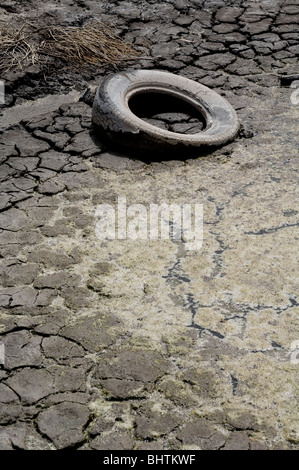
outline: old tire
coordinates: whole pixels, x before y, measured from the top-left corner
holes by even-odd
[[[97,90],[94,101],[92,118],[95,126],[100,132],[102,136],[112,144],[133,149],[147,149],[172,150],[190,148],[197,148],[203,146],[219,146],[231,140],[238,134],[239,124],[236,113],[230,104],[216,92],[203,85],[184,77],[175,75],[167,72],[154,70],[130,70],[108,76]],[[204,117],[206,125],[204,130],[195,134],[181,134],[158,128],[142,120],[131,111],[129,105],[129,100],[134,96],[142,93],[155,93],[166,94],[187,102],[197,109]]]

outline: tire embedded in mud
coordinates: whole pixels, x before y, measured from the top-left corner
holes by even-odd
[[[230,104],[216,92],[201,84],[187,78],[162,71],[154,70],[130,70],[108,76],[97,90],[93,105],[93,122],[103,138],[115,147],[130,148],[134,151],[140,149],[166,151],[171,151],[196,148],[203,146],[217,146],[222,145],[231,140],[237,135],[239,128],[239,123],[236,113]],[[153,94],[153,101],[158,93],[178,99],[190,105],[202,114],[205,122],[205,129],[195,134],[182,134],[159,128],[145,121],[133,113],[128,104],[133,97],[138,99],[138,94],[149,94]]]

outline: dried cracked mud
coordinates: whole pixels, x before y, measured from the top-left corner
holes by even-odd
[[[0,367],[0,449],[88,449],[97,450],[186,449],[248,450],[299,449],[298,379],[299,365],[292,344],[299,340],[298,261],[298,102],[294,97],[295,89],[281,84],[280,75],[298,73],[298,4],[295,0],[227,1],[220,0],[118,1],[46,2],[41,13],[50,12],[62,24],[96,16],[112,20],[120,36],[142,50],[142,56],[132,67],[158,68],[181,74],[215,89],[234,106],[243,125],[237,140],[208,154],[149,162],[113,153],[94,138],[91,121],[91,106],[79,99],[89,81],[97,85],[106,74],[100,69],[93,77],[61,72],[44,79],[39,69],[6,74],[7,104],[0,119],[1,193],[0,234],[1,278],[0,303],[2,363]],[[183,240],[99,240],[96,235],[96,211],[99,204],[117,205],[119,195],[127,198],[127,204],[175,203],[203,204],[203,242],[200,250],[187,250]],[[35,2],[2,1],[0,11],[7,20],[20,14],[29,19],[36,15]],[[158,117],[158,125],[174,125]],[[190,123],[182,122],[184,132]]]

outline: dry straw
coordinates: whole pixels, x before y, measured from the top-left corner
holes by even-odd
[[[59,59],[68,66],[75,67],[99,66],[108,65],[116,67],[119,64],[136,59],[139,54],[134,47],[116,36],[110,26],[98,21],[93,21],[81,27],[38,27],[27,23],[18,28],[10,24],[0,26],[0,70],[8,71],[17,67],[21,69],[29,65],[42,65],[48,63],[51,56]]]
[[[23,24],[21,28],[17,29],[12,25],[0,25],[0,71],[7,71],[11,69],[18,68],[23,69],[24,66],[29,65],[35,65],[39,58],[39,45],[32,41],[32,37],[26,24]]]

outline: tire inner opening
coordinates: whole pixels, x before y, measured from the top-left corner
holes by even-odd
[[[165,93],[148,91],[150,92],[142,92],[134,94],[130,99],[128,104],[131,111],[139,118],[159,128],[173,132],[184,134],[195,134],[202,131],[206,128],[206,122],[202,113],[189,103],[179,98],[169,95]]]

